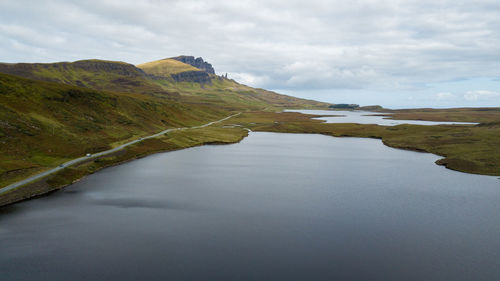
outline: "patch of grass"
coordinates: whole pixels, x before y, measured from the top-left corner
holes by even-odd
[[[489,123],[500,122],[500,108],[459,108],[437,109],[422,108],[424,109],[407,109],[395,110],[379,109],[376,111],[392,113],[392,114],[385,115],[391,119],[404,120],[416,120],[439,121],[462,122]]]
[[[81,178],[87,174],[85,170],[69,167],[60,171],[54,175],[49,178],[48,177],[47,183],[50,187],[56,189],[70,184]]]
[[[37,165],[42,166],[46,166],[57,165],[61,163],[63,163],[70,160],[71,159],[60,157],[53,157],[43,153],[34,153],[29,160]]]

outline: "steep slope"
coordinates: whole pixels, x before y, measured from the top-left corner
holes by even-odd
[[[234,81],[214,75],[174,59],[167,59],[140,65],[141,69],[128,63],[97,60],[40,64],[0,64],[0,187],[52,168],[67,161],[87,154],[106,150],[142,136],[150,135],[171,128],[196,126],[224,118],[237,112],[267,109],[271,110],[284,107],[317,108],[326,108],[327,104],[295,98],[245,86]],[[47,192],[103,167],[153,152],[176,149],[213,142],[234,142],[244,137],[246,131],[240,128],[207,129],[200,135],[189,133],[176,133],[174,138],[166,137],[144,141],[115,155],[96,160],[82,170],[70,168],[63,169],[61,175],[53,175],[54,184],[49,184],[48,189],[40,190],[29,185],[16,189],[0,199],[0,203],[12,202]]]
[[[187,82],[166,84],[165,87],[169,91],[178,92],[183,101],[197,103],[216,104],[221,108],[242,110],[249,109],[254,110],[266,108],[268,109],[291,108],[299,108],[303,109],[312,108],[327,108],[328,104],[311,100],[302,99],[280,94],[267,90],[255,88],[240,84],[233,80],[220,77],[212,78],[211,84],[203,84]]]
[[[131,138],[146,135],[172,127],[182,127],[195,125],[222,118],[236,111],[258,110],[285,107],[326,107],[326,104],[295,98],[245,86],[234,81],[199,70],[190,65],[171,59],[167,59],[141,65],[142,69],[126,63],[94,60],[45,64],[0,64],[0,184],[2,186],[26,176],[54,166],[66,160],[90,153],[107,149],[114,145]],[[178,81],[169,75],[192,73],[202,73],[210,78],[210,83],[202,83],[194,81]],[[7,72],[15,75],[1,73]]]
[[[227,110],[252,110],[276,107],[291,107],[295,108],[326,107],[327,104],[281,95],[260,89],[256,89],[239,84],[235,81],[211,74],[175,59],[164,59],[157,61],[141,64],[137,67],[129,63],[98,60],[85,60],[81,61],[40,64],[41,63],[29,64],[24,63],[14,64],[0,64],[0,73],[6,73],[38,80],[55,82],[92,89],[119,92],[137,93],[165,97],[183,103],[210,105]],[[196,61],[208,64],[201,59]]]
[[[168,78],[173,74],[177,74],[182,72],[191,71],[201,71],[201,70],[188,64],[184,63],[180,61],[169,58],[166,59],[158,60],[137,65],[138,68],[142,69],[146,73],[161,77]]]
[[[201,124],[227,116],[229,112],[216,107],[199,104],[183,104],[164,97],[132,93],[119,93],[102,91],[50,82],[37,81],[0,73],[0,186],[59,163],[70,158],[107,149],[121,141],[134,137],[146,135],[172,127],[181,127]]]
[[[209,74],[205,71],[197,68],[191,65],[172,58],[149,62],[142,64],[136,66],[141,69],[146,73],[155,76],[156,78],[163,79],[174,82],[191,82],[203,84],[207,84],[211,83],[211,78]]]
[[[100,90],[156,94],[170,94],[161,87],[152,81],[152,80],[145,72],[131,64],[120,62],[116,62],[100,60],[84,60],[73,62],[45,63],[38,63],[30,64],[26,63],[10,64],[0,63],[0,72],[37,80],[56,82],[76,86]]]
[[[228,109],[236,109],[240,110],[249,109],[257,109],[277,107],[300,108],[306,108],[317,107],[326,108],[328,104],[315,101],[302,99],[279,94],[266,90],[253,88],[237,83],[236,81],[215,75],[194,67],[193,65],[198,65],[209,69],[210,73],[213,73],[213,67],[201,58],[194,59],[192,56],[181,56],[172,58],[160,60],[137,65],[141,69],[146,73],[152,76],[156,77],[155,82],[163,87],[166,91],[179,93],[181,101],[186,102],[212,104]]]

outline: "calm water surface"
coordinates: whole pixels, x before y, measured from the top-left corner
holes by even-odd
[[[377,139],[337,138],[319,135],[253,133],[237,145],[207,146],[154,155],[119,166],[106,169],[50,196],[0,209],[0,280],[476,280],[500,280],[500,180],[494,177],[472,175],[451,171],[432,163],[439,158],[433,155],[392,149],[383,145]]]
[[[376,124],[384,126],[393,126],[403,124],[428,125],[442,125],[465,124],[473,125],[478,123],[458,122],[427,121],[415,120],[399,120],[389,119],[384,116],[380,116],[380,114],[389,114],[385,113],[364,111],[355,110],[353,111],[313,110],[285,110],[291,112],[300,112],[305,114],[320,115],[337,115],[334,117],[319,117],[313,119],[323,120],[327,123],[347,123],[370,124]]]

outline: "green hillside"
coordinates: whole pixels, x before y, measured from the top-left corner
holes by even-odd
[[[210,84],[204,84],[193,82],[177,82],[169,77],[159,78],[128,63],[96,60],[87,60],[70,63],[34,64],[0,64],[0,150],[0,186],[4,186],[27,176],[55,166],[67,160],[91,153],[108,149],[124,141],[158,132],[167,128],[191,126],[217,120],[237,111],[273,109],[284,107],[326,107],[326,104],[285,96],[259,89],[254,89],[214,75],[210,75]],[[174,64],[189,71],[192,67],[175,60]]]
[[[21,63],[17,64],[10,64],[0,63],[0,73],[5,73],[36,80],[55,82],[63,84],[104,91],[136,93],[168,98],[182,103],[202,104],[208,104],[229,110],[256,109],[270,107],[298,107],[302,108],[317,107],[327,108],[328,104],[278,94],[260,89],[255,89],[238,83],[234,81],[210,74],[173,59],[166,59],[139,65],[142,69],[128,63],[99,60],[85,60],[73,62],[66,62],[42,64],[38,63],[32,64]],[[198,83],[199,77],[193,72],[202,74],[209,80],[204,83]],[[182,81],[176,81],[170,74],[180,75]],[[183,73],[188,75],[182,78]]]
[[[131,64],[126,63],[100,60],[82,60],[74,62],[43,63],[27,64],[29,63],[5,64],[0,63],[0,72],[37,80],[50,81],[70,85],[100,90],[141,93],[158,94],[169,94],[151,79],[140,69]]]
[[[189,71],[201,71],[200,69],[173,59],[163,59],[161,60],[153,61],[137,65],[137,67],[149,74],[154,74],[152,75],[168,78],[173,74]]]
[[[212,74],[209,75],[210,79],[209,83],[200,83],[193,81],[176,81],[172,78],[172,74],[177,74],[197,72],[207,74],[200,70],[192,66],[173,59],[164,59],[138,65],[138,67],[146,73],[157,77],[154,82],[159,85],[166,91],[170,93],[179,93],[179,99],[185,102],[216,104],[219,107],[230,109],[252,109],[280,107],[295,108],[327,108],[328,104],[311,100],[306,100],[280,94],[262,89],[253,88],[236,82],[236,81]],[[164,79],[158,79],[159,76]]]
[[[202,104],[183,104],[166,98],[134,93],[115,93],[59,84],[51,82],[36,81],[0,73],[0,154],[0,182],[1,186],[18,178],[62,162],[67,159],[110,148],[113,144],[135,137],[150,134],[171,127],[191,126],[204,123],[208,120],[215,120],[228,115],[229,111]]]

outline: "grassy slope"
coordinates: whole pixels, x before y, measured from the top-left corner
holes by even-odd
[[[0,73],[7,73],[32,79],[55,82],[94,89],[110,91],[139,93],[158,96],[165,96],[182,103],[201,104],[207,104],[231,110],[274,108],[280,107],[303,108],[317,107],[326,108],[328,104],[286,96],[260,89],[255,89],[238,83],[232,80],[226,79],[213,75],[211,84],[203,84],[186,82],[176,83],[169,75],[175,72],[194,70],[198,69],[178,61],[170,59],[166,59],[139,65],[142,69],[128,63],[97,60],[86,60],[69,63],[67,62],[43,64],[0,64]],[[161,70],[166,72],[155,72]]]
[[[138,136],[146,135],[171,127],[179,127],[190,126],[222,118],[235,111],[253,110],[283,106],[294,107],[326,106],[325,104],[298,99],[244,86],[230,80],[215,77],[210,85],[202,85],[195,83],[175,83],[172,79],[152,77],[140,69],[126,63],[95,60],[87,60],[70,63],[38,64],[0,64],[0,72],[7,67],[9,72],[38,79],[58,82],[37,81],[0,73],[0,167],[0,186],[4,186],[15,181],[68,160],[85,154],[107,149],[113,145]],[[82,84],[86,87],[77,87]]]
[[[328,104],[320,102],[292,97],[261,89],[252,88],[238,83],[233,80],[218,77],[214,77],[211,84],[205,84],[201,85],[197,83],[184,82],[178,83],[172,83],[166,80],[155,81],[160,84],[169,92],[179,93],[182,102],[191,103],[215,104],[219,107],[224,108],[230,108],[240,110],[254,110],[266,108],[269,110],[275,110],[283,108],[321,108],[326,109]]]
[[[63,85],[49,82],[36,81],[0,73],[0,185],[4,185],[27,175],[58,164],[69,158],[75,158],[84,154],[108,149],[113,143],[125,140],[135,136],[147,135],[171,127],[179,127],[190,126],[204,123],[208,120],[216,120],[231,114],[227,111],[206,105],[182,104],[163,97],[131,93],[115,93]]]
[[[137,65],[146,73],[157,77],[161,77],[164,79],[156,79],[153,81],[169,92],[178,93],[182,102],[198,103],[215,104],[219,107],[236,109],[241,110],[252,110],[265,108],[274,109],[283,107],[292,108],[327,108],[328,104],[310,100],[306,100],[279,94],[269,91],[250,87],[240,84],[233,80],[213,75],[211,83],[203,84],[188,82],[175,83],[170,76],[171,74],[194,70],[200,70],[187,64],[171,59],[165,59]]]
[[[100,90],[155,94],[163,94],[167,95],[170,94],[149,78],[148,75],[138,68],[128,63],[98,60],[81,60],[83,61],[70,62],[25,64],[27,63],[13,64],[0,64],[0,72],[37,80],[49,81],[64,84]]]
[[[157,76],[162,76],[168,78],[171,74],[175,74],[187,71],[201,71],[201,70],[192,66],[173,59],[164,59],[160,60],[149,62],[137,65],[137,67],[143,70],[147,73]]]

